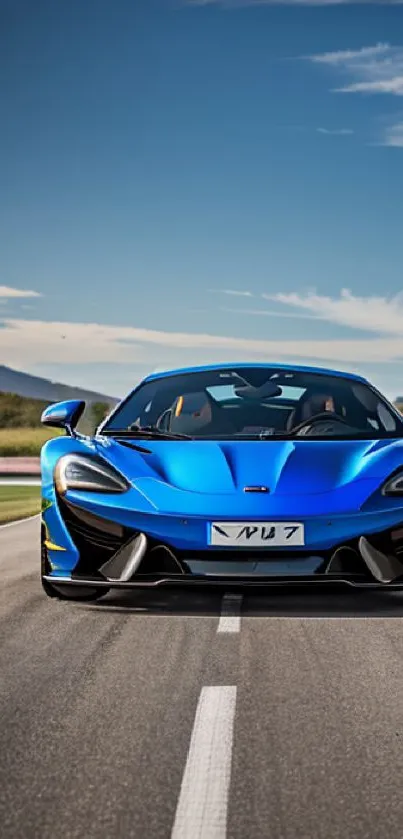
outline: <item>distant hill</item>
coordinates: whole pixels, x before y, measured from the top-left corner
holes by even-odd
[[[100,393],[52,381],[48,379],[17,371],[5,366],[0,365],[0,392],[14,394],[49,403],[72,399],[82,399],[89,403],[100,402],[113,406],[117,403],[118,399]]]

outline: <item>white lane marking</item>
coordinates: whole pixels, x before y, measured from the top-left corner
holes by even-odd
[[[0,530],[13,526],[26,523],[27,522],[41,517],[41,516],[40,512],[39,514],[34,514],[33,516],[25,517],[25,518],[10,522],[0,525]]]
[[[242,601],[242,595],[232,594],[226,593],[223,597],[222,601],[221,614],[217,629],[217,633],[236,633],[240,632],[241,616],[240,616]]]
[[[199,698],[186,765],[181,787],[171,839],[226,839],[228,797],[230,780],[234,719],[236,704],[236,686],[209,686],[203,687]]]

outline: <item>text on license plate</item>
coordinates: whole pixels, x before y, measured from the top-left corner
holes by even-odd
[[[238,546],[263,547],[304,546],[304,524],[295,522],[212,522],[210,530],[210,544],[223,547]]]

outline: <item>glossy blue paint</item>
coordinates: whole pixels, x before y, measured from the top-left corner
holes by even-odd
[[[254,441],[238,443],[219,443],[215,441],[146,441],[153,454],[144,456],[111,440],[87,442],[66,438],[57,438],[48,442],[42,452],[43,496],[54,503],[44,515],[53,542],[66,547],[66,554],[53,557],[57,567],[72,570],[77,563],[78,555],[58,510],[52,476],[53,467],[61,455],[71,451],[100,455],[123,472],[132,484],[132,489],[120,495],[69,490],[66,497],[71,502],[95,514],[123,525],[144,531],[155,539],[163,540],[180,549],[208,549],[208,523],[212,520],[299,520],[305,523],[307,545],[312,551],[328,548],[341,541],[401,524],[403,520],[401,499],[386,498],[379,491],[384,479],[403,463],[403,441],[390,441],[386,444],[351,441],[342,443],[334,441]],[[257,481],[270,487],[270,493],[258,495],[244,493],[243,486]]]
[[[390,474],[403,467],[403,439],[363,440],[317,440],[305,437],[290,439],[269,438],[262,440],[135,440],[150,451],[143,453],[123,445],[115,439],[99,435],[93,438],[58,437],[47,442],[41,452],[42,494],[48,507],[43,514],[51,542],[66,549],[62,552],[49,550],[49,558],[53,574],[71,574],[80,558],[59,511],[54,483],[54,468],[62,454],[73,452],[100,457],[124,474],[132,487],[121,495],[69,490],[65,499],[93,514],[145,533],[149,536],[179,549],[211,551],[208,543],[211,520],[298,521],[305,523],[306,550],[316,553],[365,534],[375,533],[403,524],[403,499],[384,497],[380,488]],[[263,494],[244,493],[244,486],[265,485],[271,491]],[[311,564],[300,565],[300,574],[312,572]],[[229,557],[234,558],[234,550],[229,548]],[[303,549],[295,548],[295,556]],[[242,557],[242,549],[235,553]]]
[[[229,362],[213,365],[204,365],[173,369],[149,374],[143,381],[148,381],[160,378],[165,378],[173,375],[190,374],[196,372],[212,371],[226,368],[230,369],[235,368],[245,369],[252,366],[256,368],[275,370],[282,370],[290,372],[302,372],[320,374],[331,376],[346,378],[363,383],[367,383],[366,379],[356,374],[349,373],[325,368],[296,365],[291,365],[276,363],[263,363]]]
[[[85,403],[81,400],[68,400],[61,402],[55,403],[47,407],[43,412],[41,418],[41,423],[47,425],[54,427],[62,427],[74,429],[85,407]]]

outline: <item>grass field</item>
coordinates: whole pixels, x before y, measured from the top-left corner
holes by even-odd
[[[42,489],[38,486],[0,486],[0,524],[5,523],[32,515],[40,512],[41,500],[40,494]]]
[[[39,456],[42,445],[50,438],[64,433],[62,430],[46,428],[41,426],[37,428],[0,428],[0,456]]]

